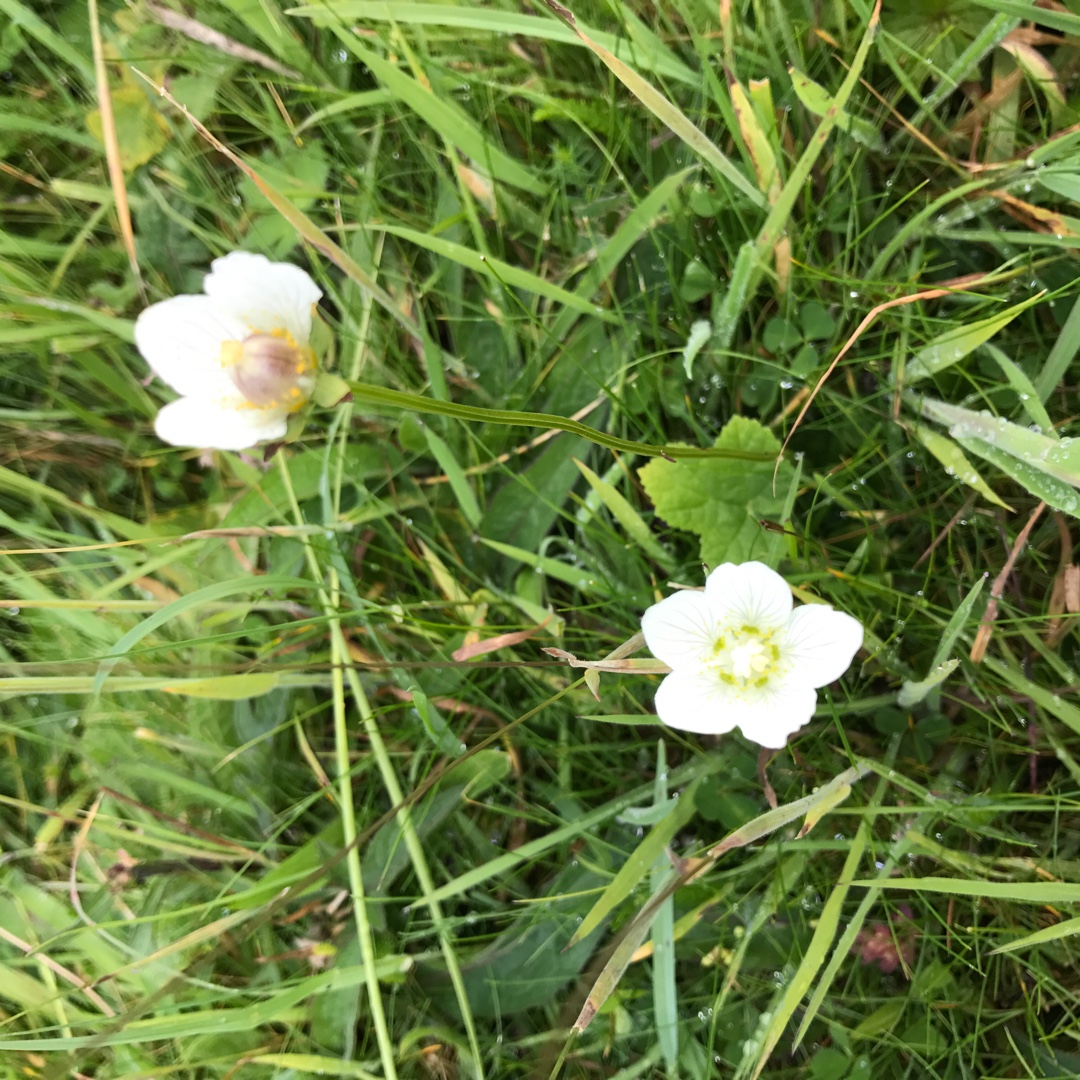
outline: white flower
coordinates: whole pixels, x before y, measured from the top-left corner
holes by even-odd
[[[285,435],[288,416],[306,403],[314,385],[316,359],[309,345],[313,307],[323,294],[304,270],[290,264],[273,263],[261,255],[236,251],[215,261],[204,281],[204,295],[180,295],[146,308],[135,321],[135,344],[154,372],[182,396],[161,410],[154,425],[159,438],[172,445],[237,451]]]
[[[723,734],[738,726],[746,737],[766,747],[778,748],[811,718],[817,702],[816,689],[836,680],[848,667],[863,641],[863,627],[857,620],[826,605],[810,604],[793,609],[791,593],[783,577],[759,562],[720,565],[708,576],[704,591],[679,591],[646,610],[641,623],[650,651],[672,669],[659,686],[655,700],[657,713],[667,726],[700,733]]]

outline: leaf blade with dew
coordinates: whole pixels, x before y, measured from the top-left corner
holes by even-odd
[[[481,886],[486,882],[581,835],[650,797],[654,788],[651,782],[637,787],[561,826],[550,833],[528,842],[513,851],[504,853],[462,874],[435,890],[433,898],[439,902]],[[705,757],[692,760],[669,773],[669,785],[674,786],[688,784],[698,778],[712,775],[726,768],[726,763],[720,758]],[[427,904],[427,898],[420,898],[413,903],[414,909]]]
[[[548,190],[548,185],[494,143],[461,106],[449,99],[437,96],[432,89],[401,70],[395,65],[361,43],[354,35],[336,22],[331,26],[342,45],[367,67],[378,81],[428,125],[481,167],[490,171],[494,179],[542,197]]]
[[[661,904],[651,925],[653,1009],[657,1034],[664,1060],[670,1070],[677,1067],[679,1045],[678,994],[676,979],[674,896],[668,896]],[[662,808],[669,804],[668,778],[666,748],[663,737],[657,740],[656,774],[653,808]],[[669,871],[668,860],[662,852],[658,852],[650,873],[650,885],[653,890],[663,887]],[[682,793],[682,799],[691,799],[693,790]]]
[[[930,893],[954,896],[967,896],[989,900],[1000,899],[1042,905],[1049,905],[1080,902],[1080,883],[1053,881],[1025,882],[1009,882],[935,877],[925,878],[898,878],[885,881],[859,879],[849,882],[853,886]]]
[[[801,103],[815,116],[822,117],[835,107],[834,99],[825,88],[794,67],[790,67],[789,72],[795,93]],[[885,148],[884,139],[876,126],[863,118],[855,116],[842,109],[836,111],[836,124],[856,140],[876,152],[883,152]]]
[[[1071,439],[1058,439],[1013,423],[1002,417],[927,398],[918,400],[918,407],[923,415],[939,423],[949,425],[951,436],[967,449],[996,464],[1034,495],[1058,509],[1075,515],[1080,507],[1080,500],[1071,489],[1080,487],[1080,443]]]
[[[936,688],[950,676],[960,663],[959,659],[953,658],[933,666],[925,678],[921,680],[904,680],[897,697],[897,704],[902,708],[910,708],[921,702]]]
[[[788,982],[783,996],[764,1033],[758,1062],[753,1074],[753,1080],[759,1077],[789,1022],[817,979],[840,929],[850,886],[845,884],[856,872],[871,840],[871,824],[875,808],[880,805],[888,784],[881,779],[871,796],[869,806],[861,819],[837,882],[831,890],[816,921],[813,935],[794,974]],[[796,1036],[795,1046],[800,1039]]]
[[[1057,941],[1080,933],[1080,917],[1075,917],[1031,933],[1006,944],[990,950],[989,955],[1001,955],[1029,949],[1045,944]]]
[[[1010,511],[1014,510],[998,496],[971,463],[959,445],[935,430],[922,426],[915,426],[913,433],[917,439],[949,473],[976,491],[989,502]]]
[[[688,381],[692,378],[692,369],[694,361],[701,350],[708,342],[713,332],[712,324],[707,320],[697,320],[692,325],[682,352],[684,373]]]
[[[438,236],[397,225],[375,223],[370,228],[407,241],[507,286],[523,289],[582,314],[587,314],[609,321],[616,321],[615,316],[605,311],[598,312],[595,303],[548,281],[528,271]]]
[[[946,331],[919,349],[912,361],[905,366],[903,376],[904,384],[910,384],[939,373],[960,361],[1007,326],[1026,309],[1041,301],[1044,294],[1040,293],[1018,304],[987,318]]]
[[[673,568],[674,563],[670,555],[655,538],[648,526],[637,511],[615,486],[603,479],[577,458],[573,461],[592,489],[598,496],[608,510],[631,539],[647,555],[659,565],[669,571]]]
[[[470,528],[477,529],[481,522],[483,514],[475,494],[460,464],[448,444],[431,427],[424,425],[424,436],[430,451],[445,475],[463,516]]]
[[[984,346],[986,353],[992,357],[1002,369],[1010,386],[1016,393],[1021,406],[1029,419],[1041,429],[1044,434],[1055,437],[1053,424],[1033,384],[1024,371],[996,345],[987,342]]]
[[[648,875],[675,835],[689,820],[695,811],[693,796],[697,784],[693,784],[675,801],[668,800],[669,809],[666,816],[655,825],[627,858],[608,886],[603,891],[575,931],[567,947],[571,947],[588,935],[602,923],[620,903],[626,899]]]

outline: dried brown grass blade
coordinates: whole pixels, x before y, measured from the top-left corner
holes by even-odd
[[[122,240],[133,276],[142,292],[143,284],[138,264],[129,206],[105,61],[98,13],[97,0],[88,0],[88,12],[93,54],[97,98],[101,119],[102,133],[110,182]]]

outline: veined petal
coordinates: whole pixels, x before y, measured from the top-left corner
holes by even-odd
[[[724,563],[711,572],[705,584],[705,595],[718,615],[723,612],[723,622],[754,627],[763,632],[778,630],[786,625],[792,609],[792,599],[789,587],[780,575],[760,562],[748,562],[740,564]]]
[[[703,734],[722,734],[732,731],[738,719],[730,706],[732,701],[730,688],[713,675],[682,671],[674,671],[663,678],[655,696],[655,705],[658,716],[668,727]]]
[[[313,305],[321,299],[323,293],[305,271],[293,264],[272,262],[262,255],[246,252],[234,252],[211,263],[211,272],[204,280],[204,291],[224,313],[246,325],[246,334],[287,331],[297,346],[306,347],[310,337]]]
[[[657,691],[655,701],[658,716],[669,727],[704,734],[724,734],[738,726],[747,739],[769,748],[782,748],[790,736],[811,720],[816,704],[816,691],[804,685],[780,684],[748,692],[731,687],[712,675],[675,671],[665,677]]]
[[[709,602],[701,591],[687,590],[674,593],[647,609],[642,618],[642,629],[646,643],[653,655],[673,668],[698,668],[714,654],[716,637],[720,631]]]
[[[183,397],[163,407],[155,422],[155,433],[165,442],[176,446],[238,451],[249,448],[261,441],[282,438],[287,432],[287,413],[280,409],[259,409],[248,406],[233,408],[192,397]]]
[[[790,736],[811,721],[817,701],[816,691],[809,686],[790,683],[773,683],[759,692],[738,697],[733,701],[730,709],[734,724],[739,727],[744,737],[765,747],[775,749],[782,748]]]
[[[787,665],[785,679],[813,687],[820,687],[836,680],[847,670],[863,641],[863,627],[857,620],[826,605],[809,604],[798,607],[791,615],[779,647]]]
[[[207,296],[180,295],[153,305],[141,312],[136,321],[134,332],[137,347],[156,375],[182,395],[226,402],[243,400],[222,362],[222,346],[227,341],[239,341],[248,334],[243,323],[222,313]]]

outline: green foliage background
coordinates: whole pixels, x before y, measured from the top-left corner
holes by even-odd
[[[876,37],[869,2],[580,0],[578,29],[626,66],[610,65],[541,3],[210,0],[203,4],[0,0],[0,1077],[606,1076],[860,1078],[1076,1076],[1079,738],[1074,593],[1076,351],[1080,347],[1076,4],[1038,13],[1024,0],[886,5]],[[355,401],[319,410],[278,454],[206,454],[161,446],[151,424],[167,395],[132,347],[132,320],[146,303],[198,289],[210,260],[240,247],[306,266],[325,293],[317,346],[341,377],[457,405],[569,416],[643,449],[615,454],[582,437]],[[767,762],[741,738],[700,739],[654,725],[650,677],[603,674],[600,701],[542,646],[600,659],[633,635],[646,605],[731,554],[773,562],[794,584],[863,620],[868,646],[801,736]],[[661,907],[646,944],[583,1034],[570,1031],[616,940],[679,863],[737,829],[745,840]],[[870,771],[806,836],[761,814],[809,795],[858,760]],[[772,452],[790,436],[774,492],[771,463],[648,460],[645,443]],[[131,268],[106,157],[100,102],[108,86],[139,274]],[[991,590],[998,614],[982,661],[970,659]],[[871,318],[795,427],[809,393],[873,309]],[[270,195],[197,131],[193,118],[242,159]],[[1047,502],[999,587],[994,583],[1041,501]]]

